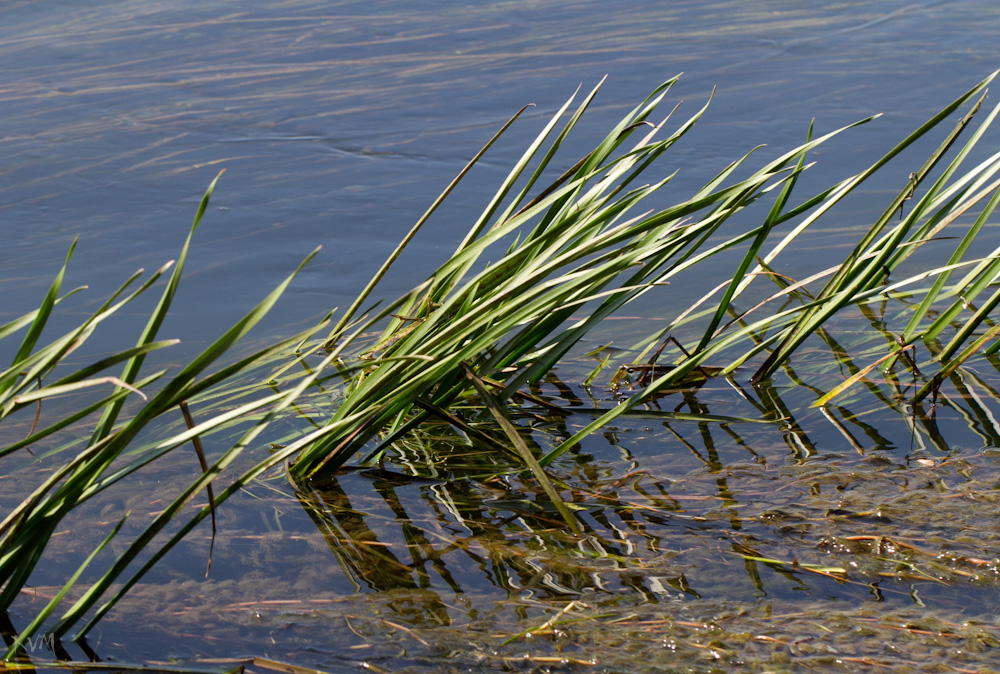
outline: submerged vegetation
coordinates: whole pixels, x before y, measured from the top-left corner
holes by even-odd
[[[0,339],[25,331],[10,367],[0,375],[0,416],[6,429],[1,455],[45,468],[0,525],[0,609],[8,609],[28,584],[54,534],[70,515],[97,496],[194,442],[202,467],[85,588],[74,587],[89,565],[110,558],[102,549],[122,531],[123,518],[30,623],[9,637],[6,660],[18,657],[26,640],[41,632],[81,637],[174,546],[228,498],[274,467],[283,468],[319,524],[331,520],[320,492],[340,498],[333,487],[311,489],[361,455],[363,465],[379,464],[390,451],[417,457],[428,433],[452,434],[524,466],[574,537],[588,534],[578,514],[589,494],[548,474],[558,458],[622,416],[643,411],[659,419],[790,424],[779,395],[767,393],[769,378],[783,370],[826,409],[861,387],[916,419],[975,353],[994,354],[1000,327],[988,317],[999,301],[1000,249],[968,259],[1000,199],[1000,152],[980,158],[977,148],[1000,109],[980,110],[995,73],[961,96],[865,170],[805,198],[794,193],[811,151],[850,127],[817,136],[752,170],[753,151],[732,162],[686,200],[649,209],[643,205],[674,178],[658,172],[664,156],[704,114],[708,104],[683,122],[655,115],[677,78],[664,83],[614,127],[596,148],[560,174],[560,148],[599,90],[595,87],[574,110],[571,99],[556,113],[520,158],[449,259],[404,296],[385,304],[371,299],[383,275],[457,184],[521,113],[511,119],[422,216],[351,306],[313,329],[229,362],[225,357],[274,304],[296,274],[291,275],[250,313],[175,375],[142,371],[146,355],[174,342],[156,340],[182,274],[188,248],[216,184],[209,186],[181,255],[136,346],[79,369],[67,360],[102,324],[170,271],[167,265],[131,292],[138,273],[76,329],[44,345],[41,336],[58,304],[77,291],[62,292],[63,268],[37,310],[0,328]],[[578,428],[566,423],[540,443],[518,423],[541,409],[549,419],[568,415],[557,402],[532,390],[578,350],[578,344],[621,309],[711,260],[735,258],[735,267],[690,307],[668,307],[673,318],[617,362],[611,349],[596,349],[599,366],[585,381],[605,380],[615,401]],[[951,120],[936,149],[915,169],[838,264],[796,280],[781,272],[782,252],[884,165]],[[878,328],[879,345],[865,349],[865,364],[838,359],[839,381],[824,388],[802,382],[790,369],[790,359],[814,339],[841,353],[826,323],[846,311],[858,312]],[[659,411],[655,400],[669,391],[697,387],[710,380],[755,384],[762,393],[752,415],[713,415],[702,409]],[[114,387],[106,397],[90,397],[71,411],[53,415],[45,399]],[[946,263],[927,269],[904,265],[920,248],[951,244]],[[331,546],[360,579],[372,552]],[[738,553],[744,561],[798,569],[799,562],[761,556],[747,546]],[[213,433],[234,438],[226,451],[206,456],[200,440]],[[880,370],[894,390],[889,396],[867,378]],[[805,565],[811,572],[841,577],[841,566]],[[210,503],[191,515],[184,506],[204,492]],[[890,322],[877,307],[904,297]],[[245,459],[241,453],[270,445],[270,452]],[[960,236],[942,234],[964,222]]]

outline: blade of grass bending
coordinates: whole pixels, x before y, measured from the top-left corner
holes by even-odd
[[[501,428],[508,437],[520,456],[532,473],[573,533],[578,536],[584,535],[583,529],[574,515],[569,509],[524,441],[520,436],[516,428],[505,415],[497,402],[489,392],[484,384],[467,363],[463,361],[462,367],[467,377]]]
[[[624,132],[637,127],[637,123],[645,122],[662,101],[670,87],[677,81],[678,76],[660,85],[638,106],[617,123],[599,145],[595,152],[588,155],[587,161],[579,172],[583,174],[599,169],[605,158],[625,140]],[[701,113],[696,113],[695,119],[699,118]],[[701,112],[709,106],[707,102]]]
[[[40,309],[36,309],[0,327],[0,339],[3,339],[30,324],[36,319],[39,314]],[[89,286],[80,286],[73,289],[55,301],[56,305],[73,295],[84,290],[88,289]]]
[[[144,344],[121,351],[81,369],[55,382],[49,386],[64,386],[87,378],[132,357],[181,343],[180,339],[168,339]]]
[[[952,187],[944,189],[948,182],[965,159],[990,127],[1000,111],[999,103],[988,114],[946,169],[942,172],[928,192],[928,197],[934,196],[936,201],[941,201],[949,192],[957,191],[974,177],[978,177],[968,191],[973,191],[984,184],[997,169],[997,161],[1000,153],[996,153],[969,172],[964,178],[955,182]],[[920,230],[917,236],[931,238],[960,215],[947,206],[942,212],[946,216],[940,222],[931,226],[933,219]],[[894,268],[903,260],[915,252],[916,247],[898,250],[889,267]]]
[[[351,305],[342,315],[330,333],[337,334],[341,332],[345,325],[351,321],[355,313],[364,302],[388,270],[408,244],[445,199],[478,161],[487,151],[506,131],[514,122],[529,106],[525,106],[509,119],[504,125],[466,165],[417,221],[389,256]]]
[[[949,271],[938,276],[920,304],[913,312],[911,319],[903,333],[902,337],[905,343],[911,342],[915,337],[919,326],[926,316],[931,307],[937,300],[942,290],[950,277],[951,272]],[[1000,181],[996,181],[989,189],[996,190],[979,217],[957,246],[949,260],[949,264],[957,263],[965,254],[1000,202]],[[933,324],[928,330],[923,331],[921,336],[926,339],[935,339],[944,327]],[[974,199],[959,210],[962,214],[979,199]]]
[[[117,391],[113,394],[82,409],[35,433],[21,441],[6,446],[0,449],[0,458],[17,450],[30,445],[88,416],[95,411],[105,406],[116,398],[123,398],[130,394],[128,390],[123,389]],[[135,386],[140,389],[154,382],[165,374],[168,370],[162,370],[136,382]]]
[[[1000,181],[996,181],[991,185],[976,194],[976,190],[986,184],[1000,169],[1000,153],[996,153],[990,162],[985,162],[934,196],[926,195],[916,204],[914,220],[918,218],[924,219],[922,224],[907,235],[906,243],[900,243],[885,264],[887,269],[893,270],[904,260],[922,246],[933,241],[962,240],[956,236],[939,236],[941,231],[994,191]],[[883,248],[892,235],[890,231],[875,247]]]
[[[855,265],[868,247],[896,214],[910,193],[909,186],[900,191],[890,206],[870,229],[819,294],[818,298],[827,300],[801,317],[786,333],[781,342],[752,376],[751,381],[758,382],[770,376],[816,329],[841,308],[860,290],[864,288],[882,268],[883,262],[893,253],[894,247],[885,246],[877,256],[861,267]],[[932,128],[965,101],[980,91],[998,73],[994,74],[948,106],[858,177],[864,179],[908,145]],[[982,102],[982,96],[974,105],[972,110],[965,115],[915,174],[913,182],[919,184],[944,155],[978,109]],[[899,229],[899,237],[905,230]],[[906,222],[913,222],[909,216]]]
[[[634,288],[627,295],[623,293],[607,301],[587,318],[570,329],[581,336],[600,320],[672,276],[719,251],[737,244],[753,235],[753,232],[740,235],[723,243],[709,251],[689,257],[690,254],[699,249],[706,238],[728,217],[745,205],[738,201],[727,201],[725,205],[726,211],[715,210],[712,216],[698,226],[705,228],[697,234],[696,240],[688,243],[684,252],[677,249],[666,249],[644,259],[639,272],[624,281],[623,289]],[[570,333],[566,332],[563,338],[563,345],[559,352],[553,352],[546,357],[546,361],[531,365],[537,371],[542,371],[546,367],[551,367],[557,358],[561,356],[575,340],[567,338]],[[749,200],[753,198],[753,191],[745,191],[736,198]],[[670,258],[675,258],[664,270],[660,267]],[[518,385],[527,378],[523,375],[519,375]]]
[[[90,554],[77,569],[60,590],[38,614],[27,627],[20,631],[10,644],[2,659],[6,662],[11,661],[21,650],[25,642],[32,638],[45,621],[62,601],[92,561],[119,532],[130,514],[126,514],[106,537]]]
[[[810,405],[811,408],[822,407],[835,397],[852,386],[884,362],[890,359],[895,358],[905,351],[913,350],[913,345],[908,346],[881,357],[876,361],[861,369],[848,378],[829,392],[822,396]]]
[[[1000,334],[1000,324],[996,324],[985,333],[970,344],[960,353],[945,364],[930,380],[925,383],[912,399],[912,404],[917,404],[932,392],[936,395],[937,390],[941,383],[990,340]]]
[[[69,263],[78,241],[78,237],[76,237],[70,247],[63,265],[51,284],[21,345],[13,360],[12,369],[22,369],[19,364],[26,360],[33,350],[50,315],[57,298]],[[0,384],[0,394],[6,393],[14,384],[13,380]]]
[[[170,278],[157,306],[154,310],[139,338],[137,345],[140,346],[153,341],[166,316],[180,281],[192,239],[207,209],[211,196],[218,181],[225,170],[218,173],[205,191],[182,249]],[[92,435],[92,443],[100,441],[110,433],[116,421],[124,401],[121,399],[109,404],[102,415]],[[138,375],[144,360],[144,355],[140,354],[127,361],[120,378],[125,382],[132,383]]]
[[[0,413],[1,419],[16,411],[32,400],[48,397],[72,390],[74,384],[129,358],[139,351],[146,352],[177,344],[181,340],[166,340],[158,342],[154,342],[140,347],[134,347],[97,362],[55,382],[48,386],[33,392],[20,395],[6,405]],[[130,385],[125,385],[124,388],[131,389]],[[110,380],[103,377],[104,382]],[[119,378],[111,378],[118,382]],[[137,393],[137,388],[132,390]]]
[[[747,287],[744,283],[745,276],[751,264],[758,256],[759,251],[766,241],[777,222],[793,189],[797,178],[803,169],[806,153],[802,152],[795,170],[785,183],[762,226],[747,250],[731,281],[719,302],[716,311],[698,344],[695,348],[695,352],[700,351],[706,347],[715,334],[716,329],[729,308],[730,303],[737,291]],[[811,140],[813,127],[811,122],[807,135],[807,144]]]
[[[138,395],[144,400],[148,400],[147,396],[140,390],[128,384],[113,376],[106,376],[98,378],[84,380],[58,386],[50,386],[28,393],[19,396],[11,402],[15,404],[23,405],[34,401],[67,394],[90,387],[110,383],[127,390]]]
[[[775,224],[779,225],[817,206],[820,207],[784,237],[763,259],[763,265],[759,265],[749,274],[751,278],[769,264],[800,234],[836,203],[848,194],[866,178],[867,174],[874,173],[877,167],[871,167],[867,173],[859,174],[822,191],[786,212],[778,217]],[[847,130],[873,121],[882,115],[878,114],[863,119],[835,130],[792,150],[770,164],[771,167],[787,162],[802,153],[806,153],[827,140]],[[749,282],[749,279],[737,290],[736,295],[740,294]],[[760,173],[768,169],[761,169]]]

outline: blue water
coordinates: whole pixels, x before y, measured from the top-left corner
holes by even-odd
[[[448,252],[532,132],[581,84],[589,89],[607,74],[607,83],[571,151],[586,151],[612,122],[662,80],[686,72],[672,96],[691,112],[718,86],[712,110],[670,161],[682,169],[676,188],[686,192],[757,143],[783,149],[801,141],[812,117],[825,130],[877,112],[887,113],[879,122],[816,154],[835,177],[857,169],[1000,64],[993,36],[1000,14],[991,2],[737,3],[546,2],[491,5],[456,3],[188,2],[22,3],[7,9],[0,33],[0,107],[4,121],[0,175],[0,213],[3,231],[0,320],[35,305],[75,235],[81,238],[69,280],[90,285],[91,303],[138,267],[153,269],[176,255],[203,190],[220,169],[226,170],[196,243],[170,328],[192,342],[214,335],[264,294],[317,244],[325,249],[296,284],[272,321],[275,326],[307,321],[349,301],[399,237],[488,137],[523,104],[536,104],[506,142],[489,155],[390,279],[386,295],[408,288]]]

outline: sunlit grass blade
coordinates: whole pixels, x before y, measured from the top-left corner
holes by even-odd
[[[882,357],[865,367],[859,370],[840,384],[811,404],[811,407],[820,407],[826,405],[835,397],[855,384],[866,376],[873,370],[889,359],[898,357],[903,350],[909,349],[913,350],[911,345],[903,349],[896,351]]]
[[[74,239],[67,254],[64,264],[51,284],[47,293],[39,307],[28,331],[23,339],[20,347],[14,357],[12,370],[24,369],[22,363],[25,363],[32,352],[45,326],[58,297],[62,282],[76,246],[79,239]],[[0,395],[6,392],[15,384],[11,378],[0,382]]]
[[[911,134],[886,155],[857,177],[857,184],[925,134],[950,115],[967,100],[980,95],[972,110],[965,115],[914,175],[910,184],[903,188],[877,221],[864,236],[818,296],[828,301],[805,314],[786,333],[781,342],[754,374],[754,381],[765,379],[831,316],[851,301],[856,293],[867,288],[877,274],[883,273],[886,261],[892,254],[906,231],[905,227],[894,228],[897,234],[886,241],[873,258],[863,262],[863,257],[912,192],[930,173],[965,128],[978,109],[983,99],[980,93],[998,74],[994,73],[960,97]],[[912,212],[905,222],[910,223],[914,220]]]
[[[417,221],[374,275],[349,308],[345,310],[332,330],[327,342],[328,344],[340,334],[344,328],[354,317],[356,313],[401,253],[445,199],[486,152],[494,144],[525,110],[527,106],[520,110],[512,117],[508,121],[466,165]]]

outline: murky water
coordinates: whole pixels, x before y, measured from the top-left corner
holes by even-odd
[[[410,287],[448,253],[530,136],[577,87],[609,79],[565,159],[571,161],[661,80],[686,71],[672,95],[693,108],[719,87],[709,113],[670,159],[681,171],[672,189],[683,195],[759,142],[775,152],[801,142],[812,117],[824,131],[879,111],[887,115],[816,152],[821,185],[861,169],[950,100],[999,66],[1000,9],[990,2],[779,2],[574,3],[558,1],[491,3],[150,2],[18,3],[5,9],[0,33],[1,184],[0,323],[36,306],[74,236],[82,237],[68,282],[92,285],[75,310],[87,310],[137,267],[155,268],[177,253],[205,185],[224,169],[164,336],[182,335],[189,350],[224,330],[320,243],[325,250],[292,287],[266,331],[281,335],[349,301],[400,236],[489,136],[525,102],[537,105],[466,182],[386,283],[386,296]],[[713,667],[846,669],[983,665],[995,661],[998,546],[993,518],[997,469],[996,374],[987,370],[934,416],[909,419],[874,397],[849,398],[831,418],[807,409],[808,391],[790,386],[741,394],[725,384],[663,399],[662,408],[762,419],[770,408],[795,422],[710,424],[629,417],[561,459],[553,469],[575,501],[586,538],[572,538],[528,477],[453,438],[425,437],[378,470],[352,471],[309,492],[297,492],[275,475],[222,509],[211,577],[203,580],[209,532],[199,530],[91,636],[99,655],[122,660],[273,658],[331,671],[511,671],[708,671]],[[572,365],[541,393],[579,403],[573,416],[532,421],[542,444],[590,421],[593,408],[615,404],[607,390],[588,398]],[[813,234],[815,256],[835,244],[914,169],[902,164],[858,198],[832,229]],[[147,515],[159,508],[145,485],[87,518],[116,520],[123,508]],[[93,544],[55,542],[53,564],[35,580],[42,597],[66,576],[62,558]],[[804,359],[799,369],[821,379],[830,358]],[[123,318],[122,345],[131,343],[140,316]],[[857,325],[847,318],[838,327],[846,342]],[[34,605],[27,600],[14,622],[30,618]],[[168,489],[174,476],[160,475],[157,488]]]

